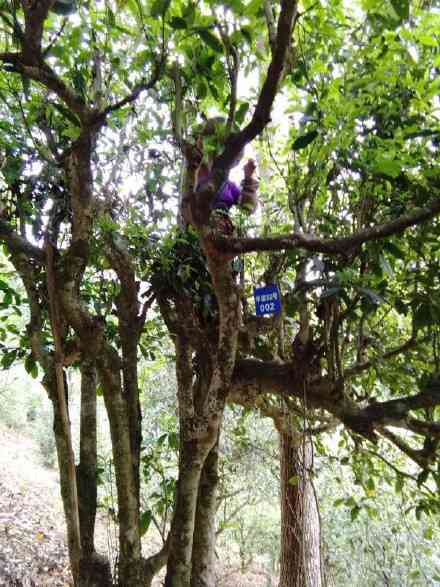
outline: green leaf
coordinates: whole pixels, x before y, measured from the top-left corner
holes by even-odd
[[[5,295],[4,294],[3,302],[2,300],[3,305],[8,306],[12,304],[12,295],[11,291],[7,291]]]
[[[220,99],[220,95],[216,87],[213,83],[209,82],[208,83],[209,89],[212,95],[215,100],[219,100]]]
[[[140,535],[143,536],[147,532],[152,520],[153,516],[152,512],[151,510],[147,510],[141,514],[140,519],[139,530],[140,528]]]
[[[38,368],[32,355],[28,355],[25,360],[24,366],[27,373],[31,375],[35,379],[38,374]]]
[[[372,289],[368,288],[359,287],[358,290],[365,297],[374,304],[377,305],[384,303],[384,302],[383,298],[374,291]]]
[[[414,314],[414,326],[417,328],[424,328],[432,323],[432,319],[431,306],[426,303],[421,303],[417,308]]]
[[[433,536],[433,528],[431,527],[427,527],[429,528],[426,528],[423,535],[426,540],[432,540]]]
[[[382,158],[376,159],[375,168],[376,172],[377,172],[390,177],[395,178],[399,176],[401,172],[401,162],[399,161],[388,159]]]
[[[236,112],[235,119],[238,125],[241,125],[249,109],[249,103],[245,102],[240,105]]]
[[[176,16],[171,18],[170,22],[170,26],[174,29],[178,30],[182,30],[187,29],[187,23],[184,18]]]
[[[381,255],[379,260],[381,268],[382,268],[383,272],[390,276],[390,277],[394,278],[394,271],[390,264],[388,260],[385,256]]]
[[[178,436],[176,432],[170,432],[168,436],[168,441],[169,447],[173,450],[177,450],[179,446],[179,440]]]
[[[374,479],[371,477],[369,477],[368,482],[367,480],[366,486],[369,491],[375,491],[376,488],[375,485]]]
[[[313,142],[318,136],[319,132],[315,129],[307,133],[296,138],[291,148],[295,151],[303,149]]]
[[[396,493],[401,493],[402,490],[404,485],[404,479],[402,475],[398,475],[395,482],[395,489]]]
[[[206,98],[206,97],[208,93],[208,88],[204,80],[199,80],[198,84],[197,85],[197,97],[202,100],[202,99]]]
[[[162,446],[167,438],[168,435],[165,433],[164,432],[157,440],[157,444],[160,446]]]
[[[426,34],[421,34],[418,36],[418,40],[424,45],[430,47],[438,47],[438,42],[436,38],[432,35]]]
[[[204,28],[199,28],[197,32],[203,41],[213,50],[218,53],[223,53],[223,46],[219,39],[208,29]]]
[[[2,364],[3,369],[7,369],[13,364],[16,359],[17,355],[17,351],[13,350],[4,354],[1,361],[1,366]]]
[[[190,26],[194,25],[196,11],[194,3],[190,0],[187,5],[183,10],[182,12],[182,16],[188,24]]]
[[[426,469],[422,471],[421,472],[417,478],[417,485],[420,487],[427,479],[429,475],[430,471]]]
[[[151,8],[151,16],[156,18],[159,17],[163,17],[166,13],[170,5],[171,0],[155,0]]]
[[[240,30],[241,33],[248,43],[251,44],[252,42],[252,32],[250,28],[251,27],[242,27]]]
[[[298,485],[299,481],[300,481],[300,477],[297,475],[293,475],[295,476],[290,477],[288,481],[288,484],[292,486],[294,486]]]
[[[30,372],[30,374],[34,380],[35,379],[38,377],[38,364],[36,363],[34,363],[34,365]]]
[[[352,523],[353,522],[354,522],[358,516],[361,510],[361,508],[357,505],[352,508],[350,514]]]
[[[408,19],[410,14],[410,5],[409,0],[391,0],[391,4],[394,10],[398,16],[401,22]]]
[[[385,241],[383,244],[383,248],[388,252],[395,257],[400,259],[404,259],[405,255],[401,248],[400,248],[395,244],[394,243],[389,241]]]
[[[74,140],[78,139],[81,133],[81,129],[77,127],[72,127],[67,126],[63,131],[63,135],[70,139]]]

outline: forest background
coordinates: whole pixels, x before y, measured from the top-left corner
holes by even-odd
[[[3,243],[1,359],[5,371],[18,361],[45,386],[53,408],[55,438],[73,579],[77,585],[149,585],[161,568],[166,567],[165,586],[213,586],[219,488],[241,486],[234,465],[253,425],[263,432],[255,414],[271,420],[278,439],[267,439],[273,463],[280,460],[280,586],[320,584],[327,580],[313,480],[320,473],[341,487],[328,519],[336,524],[335,506],[348,507],[351,523],[363,516],[385,520],[387,486],[392,485],[409,514],[424,519],[423,536],[427,542],[435,533],[425,517],[438,515],[439,460],[439,238],[439,11],[435,2],[365,0],[361,3],[236,0],[229,2],[140,1],[7,0],[1,3],[2,39],[0,90],[1,191],[0,239]],[[95,549],[94,528],[102,470],[97,448],[97,395],[103,397],[110,430],[119,540],[117,564]],[[234,234],[220,232],[211,205],[242,149],[253,149],[260,173],[260,206],[256,214],[233,213]],[[255,317],[252,287],[274,283],[281,289],[283,311],[275,316]],[[174,363],[176,384],[152,386],[144,372],[158,359],[164,374]],[[160,513],[161,542],[153,554],[143,554],[141,543]],[[79,379],[79,444],[75,457],[72,435],[74,372]],[[210,181],[196,190],[200,157],[214,159]],[[148,494],[154,474],[168,462],[175,463],[173,475],[164,474],[158,495]],[[416,584],[420,573],[438,574],[433,557],[430,564],[403,567]],[[150,410],[161,399],[168,401],[169,422],[157,422]],[[223,120],[207,136],[206,123],[219,115]],[[226,525],[240,527],[239,508]],[[262,524],[260,537],[277,523]],[[175,461],[161,452],[179,451]],[[391,521],[389,531],[393,537],[400,532]],[[323,499],[330,484],[320,481]],[[351,473],[336,473],[337,463]]]

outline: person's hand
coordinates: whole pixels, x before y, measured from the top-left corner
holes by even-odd
[[[243,169],[245,178],[251,178],[254,173],[256,169],[256,164],[254,160],[253,159],[249,159],[247,163],[245,164]]]

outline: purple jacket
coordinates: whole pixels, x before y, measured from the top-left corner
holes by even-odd
[[[239,187],[233,182],[229,180],[227,180],[220,189],[216,196],[215,201],[214,199],[213,209],[219,209],[227,211],[233,206],[238,204],[240,199],[241,191]],[[208,177],[198,184],[198,189],[201,189],[206,181],[208,181]]]
[[[222,209],[228,211],[233,205],[237,205],[239,202],[241,193],[240,188],[233,182],[228,179],[221,188],[217,194],[213,207],[215,209]]]

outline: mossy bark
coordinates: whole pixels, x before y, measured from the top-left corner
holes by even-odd
[[[84,359],[81,365],[81,403],[80,426],[80,461],[77,467],[77,476],[81,546],[81,557],[79,569],[79,584],[83,587],[108,587],[112,585],[112,579],[109,559],[95,552],[94,540],[97,500],[97,413],[96,390],[97,385],[96,370],[93,360]]]
[[[214,565],[215,549],[215,525],[217,504],[218,468],[219,452],[217,442],[211,450],[206,459],[202,471],[199,486],[193,541],[191,587],[210,587],[215,585]]]
[[[195,522],[200,480],[203,466],[206,458],[215,440],[215,437],[210,445],[207,441],[202,442],[195,440],[182,440],[180,449],[179,470],[175,509],[170,538],[170,554],[168,560],[165,587],[189,587],[191,583],[192,563],[193,543]]]

